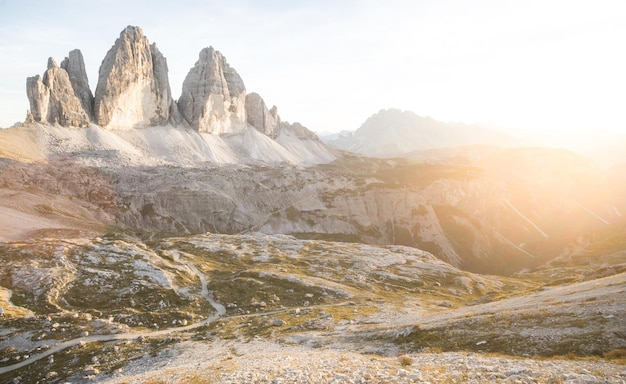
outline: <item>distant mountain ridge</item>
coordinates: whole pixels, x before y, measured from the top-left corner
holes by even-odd
[[[509,135],[475,124],[441,122],[429,117],[420,116],[410,111],[404,111],[397,109],[383,109],[369,118],[354,132],[343,131],[339,134],[329,135],[322,138],[326,143],[336,148],[374,157],[390,157],[401,156],[418,150],[480,144],[487,145],[513,146],[517,144],[515,139]]]
[[[122,32],[101,63],[96,91],[92,93],[89,86],[81,50],[72,50],[59,66],[51,57],[43,76],[36,75],[27,79],[27,91],[30,107],[25,124],[0,132],[0,154],[12,153],[12,157],[19,159],[40,159],[55,155],[80,153],[92,159],[106,152],[104,158],[122,164],[160,164],[187,165],[205,162],[230,163],[262,162],[269,163],[314,164],[330,162],[336,158],[332,151],[312,132],[298,123],[291,124],[281,120],[276,107],[268,109],[261,96],[255,93],[247,93],[243,80],[220,52],[211,47],[202,49],[198,60],[185,78],[179,100],[173,99],[169,83],[167,61],[154,43],[150,44],[140,27],[128,26]],[[31,140],[29,153],[17,153],[7,144],[16,140],[12,135]],[[31,134],[18,133],[14,130],[25,130]]]

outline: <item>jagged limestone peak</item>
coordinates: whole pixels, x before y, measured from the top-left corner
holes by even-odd
[[[240,76],[228,63],[223,55],[211,47],[201,50],[198,60],[190,70],[184,81],[181,95],[178,102],[182,116],[191,127],[200,132],[206,132],[216,134],[229,134],[241,132],[247,128],[245,105],[245,86]]]
[[[167,124],[169,119],[170,107],[173,101],[171,95],[167,73],[167,65],[164,57],[158,50],[155,45],[151,46],[140,27],[128,26],[121,32],[120,36],[105,57],[100,68],[98,83],[95,94],[94,111],[96,121],[100,126],[115,129],[128,129]]]

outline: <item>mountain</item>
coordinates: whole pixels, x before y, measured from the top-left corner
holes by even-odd
[[[124,29],[103,60],[95,93],[89,87],[82,55],[75,49],[59,65],[51,58],[44,74],[27,79],[27,94],[32,107],[25,124],[0,131],[0,383],[323,382],[623,382],[626,347],[624,320],[626,273],[626,174],[619,165],[607,171],[586,158],[567,150],[459,143],[481,128],[439,123],[407,113],[386,110],[372,119],[366,128],[386,152],[404,156],[384,159],[331,150],[303,125],[282,121],[276,107],[269,108],[259,94],[246,91],[243,81],[221,53],[210,47],[202,50],[186,78],[178,101],[173,99],[164,57],[136,26]],[[416,134],[389,127],[391,142],[376,127],[388,114],[408,130],[416,119],[422,122]],[[336,139],[350,141],[353,134],[341,134]],[[429,149],[414,150],[416,139]],[[444,142],[454,147],[431,148]]]
[[[99,126],[114,129],[127,129],[166,124],[169,120],[170,108],[173,102],[168,79],[168,70],[166,60],[154,44],[150,44],[140,28],[129,26],[121,32],[120,36],[104,58],[99,71],[99,76],[94,99],[94,120]]]
[[[27,80],[32,111],[26,124],[0,132],[0,194],[0,211],[12,220],[0,220],[0,240],[6,241],[65,234],[94,235],[114,224],[131,231],[170,235],[212,232],[234,234],[259,231],[270,234],[289,234],[302,238],[405,245],[424,249],[456,267],[480,273],[509,274],[537,266],[556,257],[580,237],[624,222],[621,212],[626,212],[622,182],[575,153],[553,149],[470,146],[407,152],[414,144],[406,138],[395,140],[418,123],[423,129],[413,130],[410,137],[429,148],[443,140],[460,142],[472,132],[486,132],[476,127],[443,123],[396,110],[382,111],[368,120],[354,136],[379,135],[382,122],[398,122],[379,138],[382,150],[393,152],[383,141],[407,144],[403,155],[414,158],[388,160],[343,154],[339,157],[303,125],[282,121],[276,107],[269,108],[259,94],[247,92],[241,78],[220,52],[212,48],[203,49],[183,84],[180,99],[172,100],[165,58],[138,27],[126,27],[104,58],[95,95],[91,96],[80,51],[72,51],[59,67],[52,58],[42,79],[36,76]]]
[[[0,153],[11,153],[13,158],[39,160],[68,156],[79,158],[84,164],[141,165],[168,165],[196,166],[206,163],[285,163],[307,165],[330,162],[336,158],[335,154],[310,131],[298,123],[291,124],[281,120],[275,106],[269,112],[262,97],[255,93],[247,94],[243,80],[222,54],[211,47],[201,50],[199,58],[186,77],[178,101],[173,99],[169,83],[167,61],[154,43],[150,43],[139,27],[127,26],[102,60],[95,94],[90,90],[81,51],[74,49],[59,67],[51,57],[43,77],[39,75],[27,78],[27,94],[31,107],[24,125],[0,131]],[[8,144],[21,137],[23,151]]]
[[[460,123],[451,123],[441,122],[428,117],[419,116],[412,112],[395,109],[380,110],[369,118],[354,133],[344,132],[338,135],[329,135],[324,138],[326,143],[336,148],[370,156],[381,157],[398,157],[413,151],[426,149],[450,147],[475,144],[509,146],[520,145],[514,138],[504,133],[495,131],[479,125],[472,125]]]

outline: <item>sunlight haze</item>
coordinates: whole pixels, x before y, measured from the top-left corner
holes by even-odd
[[[489,124],[525,137],[531,135],[552,143],[565,139],[589,144],[588,132],[594,134],[593,142],[626,132],[626,93],[626,52],[623,48],[626,34],[626,3],[619,1],[397,1],[218,1],[212,2],[190,1],[104,1],[84,2],[65,0],[55,2],[2,0],[0,6],[0,128],[23,120],[29,107],[25,91],[26,77],[44,73],[49,55],[59,62],[75,47],[83,51],[91,88],[95,90],[100,62],[125,25],[138,25],[167,58],[173,97],[178,98],[184,78],[197,59],[199,50],[210,45],[222,52],[244,80],[248,92],[259,92],[270,106],[276,105],[283,120],[298,121],[317,133],[356,129],[371,115],[384,108],[398,108],[440,120]]]

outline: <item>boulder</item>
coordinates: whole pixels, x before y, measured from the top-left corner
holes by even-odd
[[[242,132],[247,128],[245,104],[246,93],[244,83],[239,75],[227,62],[221,53],[210,47],[202,50],[199,55],[199,59],[190,70],[183,83],[182,93],[177,102],[182,116],[189,126],[199,132],[206,132],[219,135],[226,134],[233,134]]]

